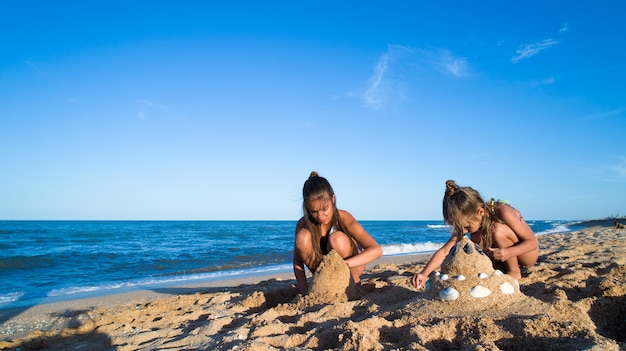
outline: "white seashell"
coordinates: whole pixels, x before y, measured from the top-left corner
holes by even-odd
[[[455,289],[451,287],[449,287],[442,289],[439,293],[439,297],[444,300],[452,301],[457,299],[459,296],[459,292]]]
[[[505,282],[500,285],[500,288],[503,294],[513,294],[515,291],[515,289],[510,283],[506,282]]]
[[[470,295],[475,298],[482,298],[487,296],[490,295],[491,291],[487,288],[483,286],[478,285],[473,287],[470,290]]]
[[[440,277],[441,280],[448,280],[449,276],[446,274],[442,274]]]
[[[499,276],[503,275],[503,272],[499,270],[495,270],[493,274],[495,276]]]
[[[478,274],[478,277],[481,279],[485,279],[489,276],[485,273],[482,273],[482,272]]]
[[[435,271],[434,274],[436,276],[440,276],[440,272],[439,271]]]
[[[457,280],[462,281],[466,279],[465,276],[461,275],[459,275],[454,278]]]

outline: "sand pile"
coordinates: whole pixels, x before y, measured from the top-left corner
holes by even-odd
[[[479,246],[464,236],[451,250],[441,266],[441,271],[433,272],[426,284],[426,291],[430,293],[432,298],[459,303],[469,302],[478,304],[482,308],[498,303],[501,305],[506,302],[518,301],[522,296],[519,291],[519,285],[516,280],[498,270],[494,270],[492,263]]]
[[[323,259],[318,267],[310,285],[307,295],[300,299],[296,304],[298,308],[304,308],[314,306],[320,304],[325,304],[341,302],[347,302],[348,300],[357,298],[359,293],[353,279],[349,268],[340,255],[332,249]]]

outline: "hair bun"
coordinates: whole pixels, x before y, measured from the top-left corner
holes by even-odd
[[[319,177],[319,173],[316,171],[312,171],[310,174],[309,178],[318,177]]]
[[[457,192],[459,188],[457,184],[456,184],[454,180],[447,180],[446,183],[446,195],[450,196]]]

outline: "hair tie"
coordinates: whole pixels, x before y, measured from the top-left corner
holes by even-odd
[[[491,201],[491,211],[494,215],[495,213],[495,204],[496,202],[501,203],[509,204],[509,201],[507,200],[500,200],[500,199],[496,201],[492,198]]]

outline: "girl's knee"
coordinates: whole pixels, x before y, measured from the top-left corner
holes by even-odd
[[[512,246],[516,243],[517,239],[514,235],[512,236],[502,231],[497,231],[493,233],[493,239],[498,248],[506,248]]]
[[[335,250],[338,253],[344,258],[352,256],[353,252],[352,243],[350,238],[345,233],[337,231],[333,233],[329,236],[329,241],[331,248]]]
[[[295,247],[300,251],[309,251],[313,249],[313,245],[311,233],[307,230],[301,230],[296,234],[295,241]]]

